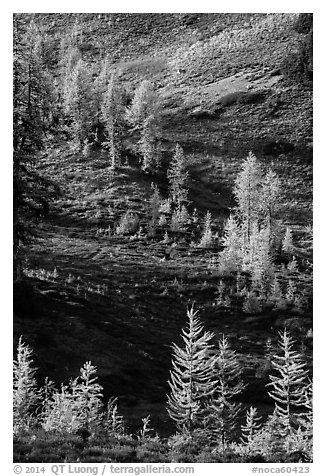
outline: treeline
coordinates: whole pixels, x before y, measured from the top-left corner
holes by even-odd
[[[242,369],[236,353],[232,350],[225,335],[217,343],[213,333],[205,330],[195,311],[191,308],[188,312],[187,325],[182,331],[183,347],[173,344],[172,368],[169,382],[170,392],[167,398],[167,411],[177,430],[176,434],[167,439],[161,439],[151,427],[149,416],[143,419],[142,429],[135,435],[129,434],[124,420],[118,410],[116,398],[110,399],[105,407],[102,400],[102,388],[96,378],[96,368],[88,361],[80,370],[80,376],[57,389],[54,383],[47,379],[41,389],[37,386],[31,348],[20,338],[14,368],[14,431],[17,462],[31,460],[35,462],[85,460],[91,456],[93,461],[210,462],[288,461],[297,462],[312,461],[312,384],[302,355],[296,349],[296,344],[286,329],[280,333],[278,347],[273,354],[265,355],[269,364],[270,380],[267,386],[268,394],[274,402],[274,412],[263,421],[256,408],[250,407],[245,413],[239,399],[246,386],[242,379]],[[53,460],[53,446],[58,449]]]
[[[128,136],[132,138],[131,152],[139,158],[141,168],[145,171],[155,170],[159,166],[161,150],[159,141],[160,133],[160,109],[158,97],[151,83],[144,80],[133,93],[127,92],[119,81],[119,70],[113,67],[108,58],[104,58],[96,63],[86,62],[81,49],[82,35],[78,24],[62,40],[54,69],[51,58],[55,50],[44,29],[33,21],[27,21],[26,15],[15,13],[13,23],[14,38],[13,63],[14,158],[13,164],[14,198],[14,259],[15,279],[19,278],[22,251],[33,235],[35,221],[48,215],[50,202],[59,192],[58,187],[43,177],[37,170],[37,161],[41,154],[46,154],[50,146],[63,140],[68,141],[72,149],[88,155],[92,147],[101,148],[108,159],[108,164],[114,171],[121,162],[121,155],[125,146],[124,141]]]

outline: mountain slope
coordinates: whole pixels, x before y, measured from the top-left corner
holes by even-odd
[[[163,197],[167,197],[167,182],[163,172],[155,177],[142,174],[134,157],[129,156],[116,177],[112,178],[105,153],[95,150],[88,154],[72,153],[67,143],[61,140],[45,152],[38,165],[39,171],[59,185],[61,194],[51,208],[49,219],[38,225],[38,241],[29,249],[25,270],[30,285],[16,288],[14,331],[16,337],[22,334],[35,350],[40,377],[48,375],[59,383],[77,374],[83,361],[90,360],[99,368],[99,378],[105,389],[105,396],[117,395],[124,409],[136,415],[147,416],[149,407],[154,415],[153,423],[170,432],[164,407],[171,356],[171,342],[178,342],[188,306],[195,302],[203,322],[219,336],[226,332],[242,360],[249,385],[245,398],[252,401],[253,395],[261,402],[265,400],[264,381],[257,376],[263,363],[263,350],[267,337],[277,338],[277,330],[286,320],[299,318],[293,311],[267,312],[262,320],[249,321],[242,311],[242,301],[238,300],[232,309],[216,307],[220,276],[213,264],[219,249],[205,250],[188,246],[184,238],[164,241],[164,234],[149,239],[141,230],[133,236],[117,236],[114,232],[121,216],[129,209],[138,214],[142,226],[148,219],[148,204],[152,181],[158,185]],[[223,222],[233,204],[232,187],[242,161],[251,149],[266,166],[272,165],[281,178],[284,192],[283,219],[297,231],[298,249],[305,236],[304,227],[312,223],[312,92],[309,85],[285,82],[279,66],[287,53],[300,47],[300,35],[292,29],[297,15],[286,14],[36,14],[34,18],[49,35],[48,45],[56,53],[49,60],[52,70],[56,71],[62,36],[73,31],[80,36],[84,58],[94,63],[107,55],[119,72],[119,79],[130,94],[143,79],[152,80],[160,96],[162,107],[162,130],[163,166],[167,165],[176,143],[180,143],[186,152],[190,177],[189,197],[192,208],[199,210],[200,220],[192,238],[197,243],[202,230],[202,219],[208,208],[214,219],[214,231],[221,233]],[[306,331],[312,326],[310,310],[301,319],[294,332],[310,353],[311,345]]]

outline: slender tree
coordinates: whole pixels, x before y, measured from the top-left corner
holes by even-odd
[[[209,431],[213,440],[217,443],[222,445],[223,451],[228,440],[235,428],[237,418],[241,409],[241,404],[234,401],[234,397],[238,395],[244,390],[245,386],[241,378],[241,367],[235,352],[231,349],[227,339],[224,335],[219,341],[219,346],[215,362],[215,377],[217,381],[212,398],[207,407],[207,415],[205,419],[205,426]]]
[[[222,239],[222,243],[224,248],[220,253],[218,259],[218,264],[220,272],[234,272],[242,270],[243,257],[241,233],[237,222],[234,215],[230,215],[226,223],[224,230],[224,235]]]
[[[183,150],[181,146],[177,143],[174,154],[167,172],[167,176],[169,181],[170,187],[170,193],[173,204],[174,202],[180,209],[182,204],[187,201],[187,196],[188,192],[186,187],[188,179],[188,173],[186,169],[186,162]]]
[[[111,166],[113,170],[120,164],[121,144],[121,140],[123,117],[122,93],[117,81],[117,76],[113,73],[105,91],[103,97],[103,103],[101,109],[102,118],[105,128],[105,134],[107,139],[106,144],[108,148]]]
[[[169,384],[171,391],[168,397],[167,411],[170,417],[176,424],[179,429],[191,431],[201,423],[203,416],[205,404],[215,389],[216,381],[214,377],[214,369],[215,357],[211,355],[211,341],[214,336],[211,332],[204,331],[196,312],[193,308],[187,311],[188,323],[186,328],[182,330],[182,338],[186,347],[182,348],[173,343],[173,352],[172,369],[170,376]]]
[[[236,179],[233,191],[237,205],[236,210],[243,228],[243,237],[244,249],[248,246],[253,225],[259,219],[260,198],[261,186],[263,179],[262,169],[257,159],[251,151],[246,160],[243,162],[241,170]]]
[[[207,248],[211,247],[214,241],[214,239],[212,229],[212,223],[211,212],[207,211],[204,222],[204,228],[203,232],[202,237],[198,246],[201,248]]]
[[[251,452],[253,445],[255,436],[261,427],[261,422],[260,424],[261,417],[257,417],[257,408],[251,406],[249,410],[247,410],[246,415],[246,421],[245,425],[241,425],[242,435],[241,441],[247,446],[249,452]]]
[[[158,188],[156,185],[152,184],[152,188],[153,192],[150,198],[149,203],[150,222],[149,227],[153,234],[155,232],[158,223],[160,214],[161,198]]]
[[[36,170],[35,166],[39,153],[44,147],[44,136],[48,126],[51,113],[51,100],[49,76],[43,63],[40,48],[40,38],[34,23],[28,26],[23,14],[14,14],[14,45],[13,57],[14,61],[13,74],[13,220],[14,256],[14,281],[18,280],[20,276],[20,265],[24,247],[28,244],[33,234],[32,220],[34,216],[46,215],[48,210],[48,194],[50,182],[42,177]]]
[[[127,109],[126,114],[126,119],[129,124],[135,129],[142,129],[145,120],[150,116],[156,116],[158,112],[159,106],[158,99],[153,86],[151,82],[145,79],[136,89],[134,95],[131,106]]]
[[[35,416],[35,411],[40,399],[40,393],[38,389],[35,374],[36,370],[33,366],[33,351],[28,345],[24,343],[21,336],[19,339],[17,350],[17,355],[13,365],[13,417],[14,431],[16,432],[29,427]]]
[[[261,193],[259,202],[260,208],[260,212],[262,216],[262,224],[265,229],[268,230],[270,245],[272,246],[278,239],[278,213],[280,209],[282,196],[281,189],[281,183],[277,174],[271,169],[269,169],[262,182]]]
[[[139,151],[142,157],[141,162],[141,166],[142,170],[146,172],[153,171],[157,170],[160,164],[160,149],[159,142],[157,138],[159,134],[159,119],[152,114],[144,119],[141,130],[140,134],[140,138],[138,142]]]
[[[65,90],[64,105],[66,113],[71,117],[72,123],[71,128],[73,136],[77,143],[80,151],[82,149],[90,134],[92,126],[95,121],[95,112],[93,106],[93,90],[92,69],[81,59],[79,59],[71,73]]]
[[[273,389],[268,393],[275,402],[275,419],[278,425],[279,431],[282,436],[287,436],[292,432],[293,426],[293,419],[297,410],[305,404],[307,400],[306,396],[307,388],[307,371],[301,355],[293,349],[295,343],[286,329],[280,335],[279,345],[280,355],[275,355],[272,361],[272,366],[275,373],[269,377],[271,382],[267,385]]]
[[[282,244],[282,248],[285,253],[291,253],[293,250],[293,241],[292,232],[290,228],[286,226],[286,230]]]

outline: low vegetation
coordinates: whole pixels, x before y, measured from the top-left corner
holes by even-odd
[[[167,439],[160,438],[150,426],[150,415],[142,419],[142,428],[135,434],[129,434],[117,406],[116,399],[111,398],[105,409],[102,399],[102,386],[97,382],[96,369],[89,361],[80,369],[80,376],[71,380],[67,386],[61,385],[59,390],[47,378],[43,387],[37,388],[31,348],[20,338],[14,368],[14,445],[15,461],[42,462],[52,461],[54,448],[56,451],[54,461],[87,461],[90,456],[92,461],[175,462],[246,462],[255,461],[274,462],[278,458],[285,462],[310,462],[312,458],[312,385],[302,356],[294,349],[295,343],[287,331],[280,333],[278,350],[271,362],[270,395],[275,402],[274,412],[261,424],[256,408],[250,407],[240,431],[235,431],[243,417],[243,406],[234,399],[246,389],[241,377],[241,366],[225,335],[218,341],[216,349],[213,344],[214,334],[204,330],[196,312],[192,309],[188,311],[187,327],[182,330],[184,349],[173,343],[173,352],[170,391],[167,402],[167,412],[176,425],[177,433]]]

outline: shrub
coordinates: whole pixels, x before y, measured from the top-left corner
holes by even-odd
[[[138,215],[133,214],[130,210],[127,210],[124,215],[120,218],[120,221],[116,229],[116,234],[121,235],[125,235],[134,234],[139,228],[139,219]]]
[[[183,231],[185,226],[189,219],[189,215],[187,210],[185,206],[183,205],[182,204],[181,208],[176,208],[173,213],[171,217],[171,222],[170,227],[172,232],[178,232]]]
[[[47,431],[57,431],[72,433],[83,430],[86,432],[84,436],[88,435],[88,430],[91,426],[98,425],[101,419],[101,395],[102,388],[96,381],[96,368],[90,362],[86,362],[80,370],[80,377],[70,381],[69,386],[61,386],[61,392],[55,392],[48,401],[43,413],[43,421],[42,426]]]
[[[118,412],[117,403],[117,398],[110,398],[107,405],[107,409],[106,416],[103,422],[105,428],[107,432],[115,437],[123,436],[125,431],[123,418]]]
[[[262,311],[262,307],[259,300],[254,292],[248,292],[243,305],[243,309],[244,313],[249,314],[258,314]]]

